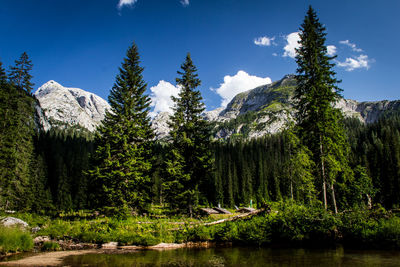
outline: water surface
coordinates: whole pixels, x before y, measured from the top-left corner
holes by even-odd
[[[332,249],[282,249],[260,248],[241,248],[236,247],[232,248],[189,249],[184,249],[161,251],[141,251],[119,254],[90,254],[75,256],[71,256],[64,259],[63,265],[74,266],[152,266],[236,266],[240,267],[249,266],[258,266],[262,267],[275,266],[361,266],[365,267],[372,266],[400,266],[400,251],[346,250],[342,248]]]

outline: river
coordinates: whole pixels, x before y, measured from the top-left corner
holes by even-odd
[[[334,249],[282,249],[262,248],[234,247],[232,248],[188,249],[183,249],[160,251],[140,251],[128,253],[109,254],[92,254],[69,256],[64,259],[62,265],[67,266],[111,266],[115,267],[120,266],[236,266],[240,267],[249,266],[259,267],[278,266],[359,266],[365,267],[372,266],[400,266],[400,251],[353,250],[346,250],[341,247]]]

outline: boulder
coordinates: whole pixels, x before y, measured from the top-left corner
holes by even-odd
[[[31,227],[31,232],[34,233],[36,233],[41,230],[41,228],[37,226],[32,228]]]
[[[102,249],[117,249],[118,245],[118,242],[108,242],[110,243],[106,243],[102,245]]]
[[[20,219],[12,217],[5,217],[7,218],[3,218],[0,222],[3,225],[7,227],[20,226],[24,227],[25,228],[29,226],[26,222]]]
[[[34,239],[34,243],[36,244],[40,243],[49,242],[51,241],[50,237],[46,236],[39,236],[35,238]]]

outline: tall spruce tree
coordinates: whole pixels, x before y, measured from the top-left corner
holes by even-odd
[[[150,203],[150,172],[152,165],[152,154],[151,149],[154,134],[151,128],[149,114],[150,98],[145,93],[147,85],[143,80],[143,69],[140,65],[140,59],[137,46],[133,44],[128,50],[121,66],[114,85],[108,99],[112,109],[107,112],[102,124],[98,129],[97,148],[93,160],[94,167],[89,173],[91,181],[99,189],[95,195],[97,201],[96,205],[102,207],[110,207],[116,210],[127,209],[143,212]]]
[[[194,209],[198,203],[201,187],[207,187],[211,182],[212,176],[211,172],[213,163],[210,146],[211,130],[210,126],[201,115],[205,108],[202,102],[201,94],[196,88],[202,83],[198,77],[197,70],[192,61],[190,54],[188,53],[185,61],[181,66],[181,70],[177,73],[181,76],[175,80],[180,89],[179,97],[172,97],[175,104],[173,108],[174,114],[171,116],[169,124],[171,128],[170,134],[171,144],[171,151],[166,162],[166,176],[163,183],[163,187],[166,199],[171,207],[182,212],[188,212],[191,216]]]
[[[335,78],[336,74],[333,69],[335,64],[331,61],[336,57],[332,57],[327,54],[325,27],[320,23],[315,11],[310,6],[300,29],[300,46],[297,50],[296,61],[298,65],[296,78],[298,83],[295,93],[297,113],[297,120],[299,128],[299,133],[305,144],[313,154],[314,160],[318,169],[317,172],[322,189],[322,197],[325,209],[328,207],[327,187],[329,187],[331,195],[332,206],[335,212],[337,212],[336,198],[334,188],[337,176],[341,173],[348,171],[346,161],[348,152],[347,145],[343,130],[342,122],[342,115],[340,110],[333,106],[341,97],[341,90],[337,85],[340,81]]]
[[[12,84],[17,87],[21,89],[24,89],[29,95],[33,89],[34,83],[31,82],[32,76],[29,71],[31,71],[33,66],[31,61],[27,53],[23,52],[19,59],[15,61],[15,66],[10,67],[10,72],[9,77]]]
[[[0,116],[2,119],[2,126],[0,132],[0,184],[1,204],[5,208],[11,209],[26,210],[30,208],[34,197],[30,190],[34,179],[34,173],[38,167],[33,163],[35,156],[33,137],[35,135],[34,126],[34,107],[35,99],[29,94],[27,94],[28,89],[27,84],[32,85],[30,81],[32,77],[29,72],[31,69],[31,62],[29,68],[22,67],[17,59],[16,66],[12,67],[7,82],[7,76],[2,66],[0,66]],[[21,83],[19,86],[12,81],[15,73],[22,73],[26,83]]]

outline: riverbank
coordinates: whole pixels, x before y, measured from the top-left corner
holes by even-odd
[[[27,235],[34,240],[36,250],[40,251],[53,250],[76,250],[98,248],[109,246],[113,248],[130,246],[139,248],[155,246],[159,244],[177,244],[178,248],[182,244],[205,242],[212,243],[231,243],[235,245],[240,245],[260,247],[283,246],[299,247],[318,246],[333,246],[338,244],[351,248],[400,248],[400,219],[398,215],[379,207],[369,210],[361,209],[334,214],[319,208],[314,208],[292,203],[272,203],[270,213],[262,213],[250,218],[241,218],[216,224],[214,222],[221,220],[222,216],[199,218],[171,217],[153,218],[149,216],[134,216],[123,219],[108,217],[102,217],[90,219],[84,218],[51,218],[29,214],[15,215],[29,223],[31,229],[38,227],[39,231]],[[14,248],[10,252],[31,250],[20,248]]]
[[[20,259],[13,260],[0,262],[0,266],[58,266],[62,264],[63,259],[69,256],[73,256],[89,254],[118,254],[131,253],[139,251],[150,250],[159,251],[181,249],[185,248],[190,249],[197,249],[201,248],[204,249],[214,247],[217,245],[212,242],[191,242],[178,244],[174,243],[162,243],[152,246],[119,246],[113,242],[108,244],[103,244],[102,248],[94,249],[72,250],[63,251],[47,252],[42,252],[35,255],[29,255],[28,257],[24,257]]]
[[[0,262],[0,266],[60,266],[64,258],[68,256],[88,254],[89,253],[93,254],[102,252],[99,250],[76,250],[74,251],[64,251],[50,252],[40,253],[37,255],[31,256],[17,260],[7,261]]]

